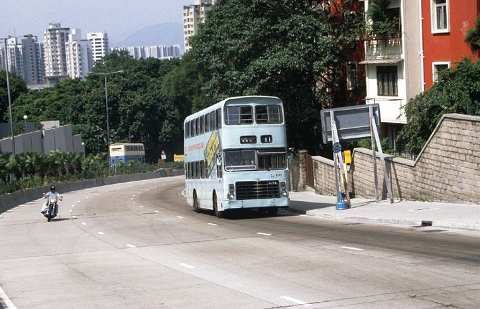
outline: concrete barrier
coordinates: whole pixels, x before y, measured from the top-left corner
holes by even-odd
[[[179,176],[184,174],[183,170],[178,170],[169,168],[167,169],[163,169],[155,172],[113,176],[102,178],[81,180],[77,181],[56,184],[58,191],[62,193],[95,187],[133,181],[166,177]],[[5,212],[19,205],[41,198],[42,194],[49,191],[49,186],[44,186],[42,187],[32,188],[0,196],[0,213]]]

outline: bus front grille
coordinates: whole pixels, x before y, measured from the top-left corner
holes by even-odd
[[[270,180],[268,181],[250,181],[236,182],[236,200],[262,199],[275,198],[280,198],[279,186],[279,182]]]

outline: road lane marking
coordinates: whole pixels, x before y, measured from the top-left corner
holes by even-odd
[[[256,234],[266,236],[271,236],[271,234],[266,233],[262,233],[260,232]]]
[[[308,303],[297,299],[286,296],[282,296],[281,298],[288,301],[301,305],[310,306]]]
[[[102,235],[106,234],[104,233],[99,231],[98,234]]]
[[[217,224],[212,223],[208,223],[208,225],[215,226],[217,226]]]
[[[176,216],[179,218],[183,219],[183,217],[181,216]]]
[[[343,246],[340,248],[345,249],[359,251],[363,251],[364,249],[353,247]]]
[[[179,265],[190,269],[194,269],[195,267],[184,263],[180,263]]]
[[[127,244],[127,247],[132,248],[136,248],[136,246],[129,244]]]
[[[158,213],[160,212],[156,210],[153,212]]]
[[[82,222],[82,225],[86,225],[86,223],[84,222]]]
[[[0,298],[6,306],[6,309],[17,309],[17,307],[13,304],[4,291],[0,286]]]

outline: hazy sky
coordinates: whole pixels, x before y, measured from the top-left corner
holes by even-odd
[[[38,35],[40,41],[43,41],[43,33],[50,23],[60,23],[63,28],[79,28],[82,32],[82,38],[86,38],[86,33],[107,31],[110,41],[121,41],[141,28],[165,22],[183,22],[183,6],[193,4],[193,0],[2,0],[0,6],[0,39],[9,35],[16,36],[22,36],[26,34]]]

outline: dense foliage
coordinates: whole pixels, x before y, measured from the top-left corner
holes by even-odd
[[[0,71],[0,122],[9,122],[9,104],[8,95],[7,78],[6,71]],[[23,93],[27,93],[27,87],[25,82],[22,78],[17,75],[13,73],[9,72],[10,100],[13,110],[13,102]]]
[[[465,41],[469,46],[472,52],[476,53],[480,52],[480,15],[479,15],[476,20],[474,28],[469,29],[466,34]]]
[[[405,141],[407,150],[415,154],[419,153],[425,144],[441,118],[445,113],[455,113],[480,116],[480,85],[479,81],[480,71],[480,62],[473,62],[467,58],[456,64],[454,69],[441,71],[438,81],[428,90],[418,95],[405,106],[405,112],[408,122],[399,134],[399,138]]]
[[[179,143],[183,137],[182,128],[183,119],[190,109],[167,99],[162,90],[162,78],[174,68],[179,66],[180,60],[176,59],[171,60],[147,59],[135,60],[125,52],[107,55],[104,62],[97,65],[93,73],[84,80],[76,79],[69,79],[50,88],[46,88],[40,91],[29,91],[19,95],[14,104],[14,121],[21,121],[24,114],[28,115],[28,120],[35,122],[50,120],[59,120],[61,125],[72,124],[74,133],[81,133],[87,153],[95,153],[106,152],[107,137],[106,128],[106,101],[104,77],[103,73],[115,72],[123,70],[123,74],[107,74],[107,86],[109,125],[110,130],[109,135],[111,142],[141,142],[146,145],[147,153],[155,151],[161,142],[168,142]],[[158,157],[157,153],[157,157],[151,156],[153,161]]]
[[[321,142],[319,113],[322,108],[333,105],[333,95],[330,90],[337,88],[342,68],[341,64],[346,54],[341,50],[348,44],[354,42],[359,14],[346,14],[353,17],[346,20],[344,16],[346,12],[353,13],[355,9],[351,1],[338,1],[336,5],[324,7],[325,1],[312,1],[298,0],[290,1],[253,0],[247,1],[219,0],[211,10],[205,23],[201,25],[199,33],[193,38],[191,54],[196,66],[202,92],[192,100],[194,110],[201,109],[229,96],[250,95],[271,95],[280,97],[285,104],[288,140],[291,146],[316,151]]]

